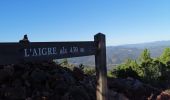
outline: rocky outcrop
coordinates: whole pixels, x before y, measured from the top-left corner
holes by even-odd
[[[76,68],[73,69],[73,71],[65,67],[62,67],[52,62],[45,62],[41,63],[30,63],[2,66],[0,66],[0,100],[95,100],[95,80],[89,76],[84,74],[80,69]]]
[[[170,100],[170,93],[165,91],[164,91],[159,94],[161,95],[158,95],[156,100]]]
[[[0,66],[0,100],[96,100],[96,80],[95,76],[85,75],[83,71],[81,69],[77,68],[76,67],[71,70],[68,68],[59,66],[53,62],[44,62],[40,63],[27,63],[11,65],[6,65]],[[108,90],[109,100],[148,100],[146,99],[154,100],[158,98],[157,100],[167,100],[165,99],[159,99],[167,96],[163,94],[160,94],[160,90],[156,89],[151,86],[144,84],[138,80],[132,79],[133,78],[124,79],[120,79],[108,78]],[[157,94],[161,95],[157,97]]]
[[[116,78],[118,79],[110,78],[108,80],[108,85],[109,89],[116,91],[119,93],[121,93],[125,95],[125,96],[131,100],[154,100],[156,99],[156,95],[157,95],[162,91],[149,85],[143,83],[138,80],[131,78],[124,79]]]

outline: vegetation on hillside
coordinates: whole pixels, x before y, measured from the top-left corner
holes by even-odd
[[[170,70],[170,48],[165,48],[161,56],[156,58],[152,58],[151,55],[150,51],[147,49],[144,50],[141,54],[137,60],[128,59],[123,63],[119,65],[111,71],[112,75],[117,77],[118,78],[125,78],[130,77],[141,80],[142,81],[158,87],[165,88],[169,87],[170,80],[170,74],[169,76]]]

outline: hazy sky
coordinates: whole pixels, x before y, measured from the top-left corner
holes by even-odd
[[[115,45],[137,43],[155,41],[166,40],[170,40],[170,0],[0,0],[0,42],[7,42],[18,41],[22,38],[24,34],[28,34],[29,40],[32,41],[76,41],[84,40],[83,41],[89,40],[93,40],[94,35],[99,32],[106,34],[107,40],[107,45]]]

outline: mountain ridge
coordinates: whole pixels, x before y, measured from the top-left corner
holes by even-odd
[[[170,40],[165,40],[167,41],[157,41],[145,43],[134,44],[130,44],[115,46],[107,46],[106,51],[107,58],[107,62],[108,66],[113,66],[111,65],[119,64],[126,60],[127,58],[134,59],[138,59],[138,56],[139,58],[141,52],[146,48],[150,50],[151,54],[152,57],[156,57],[160,56],[165,48],[170,47]],[[95,64],[94,56],[86,56],[88,57],[84,57],[70,58],[68,60],[69,62],[74,64],[74,63],[78,64],[82,64],[92,66],[96,65]]]
[[[129,44],[125,44],[114,46],[106,46],[109,47],[134,47],[147,46],[157,46],[164,45],[162,46],[168,45],[169,47],[170,43],[170,40],[164,40],[160,41],[153,41],[149,42],[135,43]]]

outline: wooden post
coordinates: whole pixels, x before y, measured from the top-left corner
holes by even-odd
[[[105,39],[105,35],[101,33],[99,33],[95,35],[94,38],[95,41],[97,46],[97,50],[95,56],[96,72],[97,83],[96,86],[96,99],[99,100],[108,100],[108,95],[107,80],[107,74],[106,59],[106,46]]]

